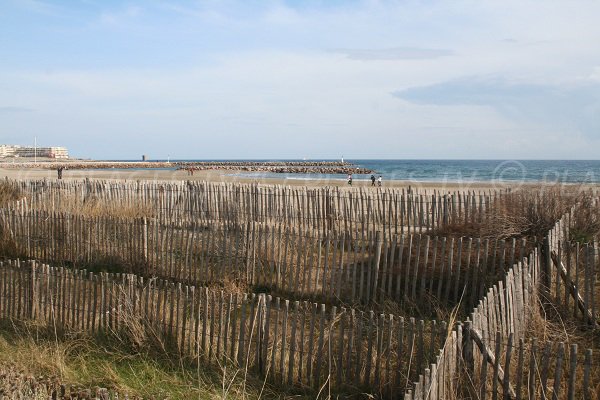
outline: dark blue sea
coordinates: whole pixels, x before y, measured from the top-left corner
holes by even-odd
[[[345,159],[357,166],[375,170],[377,176],[381,175],[384,181],[393,180],[416,182],[497,182],[502,181],[580,183],[600,183],[600,160],[357,160]],[[282,178],[300,180],[304,179],[345,180],[346,174],[289,174],[254,172],[230,173],[230,175],[260,178]],[[353,179],[368,180],[371,176],[354,174]],[[170,160],[174,161],[225,161],[223,160]],[[234,160],[238,161],[283,161],[281,160]],[[325,160],[306,160],[310,161],[327,161]]]
[[[420,182],[481,182],[504,181],[537,182],[587,183],[600,182],[600,160],[587,161],[555,160],[358,160],[354,162],[359,166],[376,170],[384,179]]]

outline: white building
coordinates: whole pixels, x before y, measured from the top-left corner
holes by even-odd
[[[0,145],[0,158],[3,158],[14,155],[14,146],[2,145]]]
[[[36,157],[60,159],[69,159],[68,150],[64,147],[37,147],[29,146],[7,145],[0,145],[0,158],[13,157],[33,158]]]

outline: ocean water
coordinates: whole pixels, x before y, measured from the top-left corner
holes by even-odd
[[[377,176],[381,175],[384,181],[394,180],[416,182],[544,182],[577,183],[600,183],[600,160],[366,160],[357,160],[345,159],[357,166],[375,170]],[[244,172],[240,173],[227,173],[228,175],[259,178],[300,179],[345,180],[347,176],[343,174],[291,174],[256,172]],[[353,174],[353,180],[368,180],[370,175]],[[234,160],[238,161],[262,161],[260,160]],[[174,161],[195,161],[193,160],[170,160]],[[261,160],[265,161],[279,161],[277,160]],[[212,161],[224,161],[222,160],[208,160]]]
[[[351,162],[357,166],[375,170],[377,178],[380,174],[383,180],[394,180],[414,182],[527,182],[600,183],[600,160],[588,161],[554,160],[344,160]],[[282,174],[288,179],[315,179],[346,180],[346,174],[292,174],[256,173],[241,173],[236,175],[245,176],[282,178]],[[370,179],[370,175],[354,174],[353,179],[366,180]]]
[[[420,182],[434,181],[465,182],[514,181],[537,182],[562,182],[569,183],[592,182],[600,182],[600,161],[542,160],[359,160],[355,164],[368,168],[376,170],[385,178],[392,180],[402,180]]]

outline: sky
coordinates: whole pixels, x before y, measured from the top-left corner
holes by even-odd
[[[151,159],[275,159],[280,158],[345,159],[600,159],[600,2],[591,0],[417,1],[336,0],[222,1],[1,0],[0,5],[0,143],[28,145],[66,146],[74,157],[104,159],[139,159],[144,153]]]

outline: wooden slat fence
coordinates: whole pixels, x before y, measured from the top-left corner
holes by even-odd
[[[563,343],[546,343],[540,346],[534,341],[527,346],[527,338],[532,335],[530,324],[532,316],[539,312],[538,296],[556,287],[553,293],[557,296],[566,289],[555,283],[557,262],[550,264],[552,258],[560,259],[554,252],[568,235],[568,225],[573,208],[549,231],[546,246],[541,246],[542,250],[535,248],[529,256],[509,269],[504,278],[488,290],[466,322],[457,326],[436,357],[436,361],[421,373],[413,388],[406,393],[406,398],[424,400],[464,398],[521,399],[526,398],[557,399],[597,399],[600,382],[599,368],[600,362],[593,359],[593,350],[587,350],[584,355],[578,354],[576,345],[567,346]],[[580,309],[584,322],[590,319]]]
[[[316,224],[313,233],[278,225],[246,223],[202,225],[205,236],[180,223],[161,234],[166,221],[156,221],[157,239],[153,242],[150,234],[140,235],[132,220],[119,220],[126,228],[116,228],[107,235],[122,249],[128,249],[130,258],[144,261],[139,267],[146,277],[122,274],[86,275],[84,271],[45,267],[27,269],[11,263],[2,272],[3,297],[0,307],[3,317],[36,319],[68,329],[100,330],[122,334],[143,322],[184,356],[206,360],[224,360],[251,370],[278,383],[319,390],[349,393],[367,392],[379,397],[422,399],[451,399],[469,389],[474,398],[523,398],[574,398],[576,393],[590,400],[598,381],[593,372],[593,353],[587,350],[583,364],[573,348],[569,347],[569,374],[565,374],[566,346],[546,345],[540,354],[535,343],[525,345],[531,317],[537,312],[537,297],[542,292],[558,298],[565,292],[584,323],[594,327],[597,313],[595,309],[596,245],[569,244],[569,212],[548,233],[548,240],[537,248],[514,242],[485,243],[471,239],[446,239],[417,234],[398,234],[392,229],[374,232],[367,230],[332,230],[330,226]],[[465,323],[446,323],[405,320],[395,316],[258,295],[233,296],[185,283],[209,281],[240,261],[237,278],[249,284],[294,293],[312,287],[312,297],[376,303],[390,298],[402,302],[422,302],[427,295],[474,308]],[[47,217],[23,223],[29,207],[3,213],[3,234],[17,238],[14,251],[36,248],[35,230],[58,214],[33,212]],[[64,219],[57,237],[66,234],[70,238],[60,245],[46,245],[48,257],[67,261],[70,247],[94,225],[82,223]],[[217,260],[214,267],[208,260],[202,280],[191,278],[190,268],[182,268],[180,259],[190,259],[187,254]],[[178,244],[198,242],[193,234],[199,234],[202,251],[190,251]],[[175,283],[154,278],[158,270],[175,279]],[[583,392],[573,389],[582,369]],[[528,367],[527,388],[521,381]],[[566,266],[575,256],[574,271]],[[80,225],[87,226],[81,232],[71,228]],[[142,256],[130,250],[143,248]],[[91,237],[80,250],[93,243]],[[147,253],[155,248],[161,250],[152,255]],[[152,264],[154,272],[143,269]],[[123,239],[135,237],[133,243]]]
[[[380,314],[307,302],[294,302],[261,294],[242,295],[155,279],[148,280],[131,274],[97,274],[62,268],[55,268],[33,262],[8,261],[0,264],[0,317],[9,319],[37,321],[59,331],[77,331],[113,334],[140,346],[157,339],[165,346],[184,357],[204,363],[229,363],[285,386],[297,386],[313,392],[371,393],[381,398],[398,398],[417,378],[418,372],[433,361],[438,348],[447,340],[448,328],[444,322],[407,319],[388,314]]]
[[[470,366],[471,370],[478,370],[487,364],[486,354],[474,348],[470,343],[472,339],[470,330],[482,332],[481,340],[493,348],[500,342],[512,337],[524,340],[526,335],[530,318],[536,311],[536,290],[539,278],[540,258],[536,248],[531,255],[521,263],[516,264],[498,283],[489,289],[465,323],[465,329],[460,325],[456,328],[444,347],[437,356],[438,361],[427,369],[416,383],[414,391],[407,393],[409,399],[429,400],[438,399],[454,399],[461,387],[457,381],[461,376],[463,357]],[[500,336],[489,335],[488,332],[499,332]],[[465,345],[469,346],[470,350],[463,349]],[[463,338],[467,336],[467,345]]]
[[[473,347],[473,332],[479,332],[481,341],[493,348],[503,341],[508,341],[509,337],[525,340],[530,319],[537,311],[537,299],[542,257],[536,247],[526,258],[514,264],[496,284],[488,289],[464,324],[459,324],[454,331],[456,339],[447,341],[445,347],[440,350],[436,363],[430,365],[422,374],[415,384],[415,388],[406,394],[408,399],[431,400],[452,399],[457,398],[462,384],[469,381],[459,382],[464,377],[465,363],[468,371],[474,371],[487,370],[488,361],[486,353],[477,347]],[[482,394],[478,393],[473,397],[479,399]],[[499,332],[498,336],[493,333]]]
[[[481,356],[484,362],[467,366],[465,376],[455,388],[454,397],[449,395],[444,398],[468,398],[472,396],[481,400],[490,399],[563,399],[567,400],[580,399],[590,400],[599,398],[598,385],[600,381],[600,362],[599,353],[592,350],[580,351],[578,345],[559,342],[539,342],[534,339],[529,340],[517,339],[515,335],[510,334],[507,340],[502,340],[503,333],[492,334],[472,330],[468,336],[468,343],[462,343],[475,349]],[[496,338],[494,343],[480,339],[485,336]]]
[[[386,240],[381,233],[354,236],[332,232],[327,234],[252,223],[235,226],[217,224],[192,226],[184,228],[142,218],[89,217],[64,213],[38,211],[0,210],[0,234],[3,239],[0,255],[35,259],[55,265],[65,265],[91,269],[134,273],[147,277],[158,277],[196,284],[222,283],[226,281],[235,281],[288,296],[316,298],[328,301],[337,300],[347,303],[381,303],[389,299],[410,306],[423,315],[429,314],[438,306],[453,307],[460,303],[462,312],[470,311],[491,285],[499,279],[511,265],[525,257],[532,246],[525,241],[435,237],[418,234],[402,234]]]
[[[445,346],[437,357],[437,361],[424,371],[415,387],[407,391],[405,399],[476,399],[480,400],[493,399],[535,399],[572,400],[576,399],[595,400],[600,398],[599,388],[600,382],[600,353],[591,349],[581,351],[578,345],[561,342],[545,342],[541,343],[534,339],[528,340],[518,339],[511,333],[506,340],[502,340],[503,335],[499,330],[495,335],[463,327],[459,327],[446,342]],[[475,363],[473,358],[468,358],[472,351],[482,360]],[[494,342],[487,342],[483,337],[494,337]]]
[[[580,326],[600,331],[600,249],[597,242],[583,243],[571,240],[571,228],[573,224],[573,215],[578,212],[578,207],[574,207],[568,215],[559,221],[549,235],[548,246],[549,257],[547,261],[548,268],[545,289],[561,312],[580,321]]]
[[[434,399],[455,399],[457,391],[457,383],[456,378],[460,372],[460,365],[462,346],[462,326],[458,325],[448,335],[437,355],[435,361],[421,372],[413,388],[406,390],[404,398],[409,400]]]
[[[250,221],[323,231],[370,231],[381,230],[386,237],[403,233],[422,233],[452,223],[474,223],[486,218],[486,212],[505,192],[477,192],[473,191],[444,193],[436,191],[429,193],[412,189],[379,188],[375,189],[326,187],[316,188],[230,183],[140,181],[136,182],[23,180],[19,181],[6,181],[20,188],[29,199],[30,207],[50,211],[63,211],[77,204],[101,201],[119,205],[127,209],[144,208],[165,223],[180,223],[215,221],[227,223],[240,223]]]

